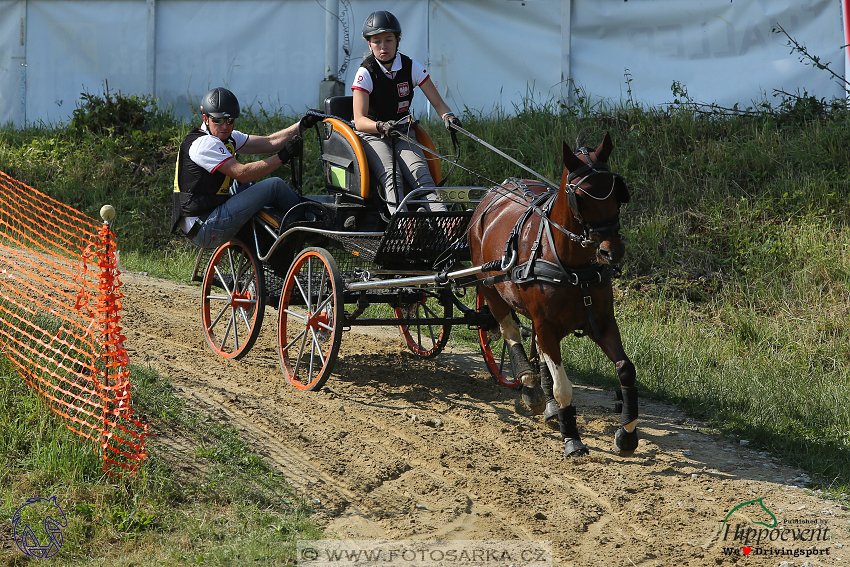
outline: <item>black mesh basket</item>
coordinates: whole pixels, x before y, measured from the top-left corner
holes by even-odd
[[[426,211],[408,212],[397,212],[382,236],[362,235],[338,236],[334,237],[344,249],[364,260],[386,268],[409,269],[433,269],[435,263],[444,261],[451,257],[454,261],[466,261],[470,259],[466,235],[473,211],[461,211],[433,212]]]

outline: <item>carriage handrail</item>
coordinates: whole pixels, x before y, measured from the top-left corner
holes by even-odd
[[[398,210],[402,210],[407,203],[424,204],[432,204],[436,201],[430,201],[420,195],[424,196],[430,193],[436,193],[440,198],[439,202],[448,203],[479,203],[489,191],[489,188],[470,186],[461,186],[459,187],[423,187],[412,190],[404,197],[398,206]]]

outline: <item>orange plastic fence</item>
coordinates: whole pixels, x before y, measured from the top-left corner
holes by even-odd
[[[67,427],[92,443],[103,459],[105,471],[114,475],[120,468],[134,472],[147,455],[144,450],[148,426],[133,419],[130,404],[129,361],[120,327],[121,293],[113,233],[107,223],[99,223],[80,212],[0,172],[0,353],[9,358],[29,385],[41,395],[54,412],[62,416]]]

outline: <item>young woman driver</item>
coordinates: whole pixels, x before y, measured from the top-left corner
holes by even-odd
[[[409,115],[414,88],[418,86],[444,121],[446,128],[451,131],[452,125],[462,126],[443,100],[422,64],[398,52],[401,27],[395,16],[387,11],[376,11],[368,16],[363,27],[363,35],[370,49],[357,72],[352,85],[354,124],[363,144],[370,169],[385,189],[390,212],[394,213],[403,197],[403,178],[413,188],[434,187],[423,149],[392,136],[395,122]],[[433,193],[427,196],[432,203],[426,208],[433,211],[446,211],[445,205]],[[404,128],[405,135],[415,138],[413,130]]]

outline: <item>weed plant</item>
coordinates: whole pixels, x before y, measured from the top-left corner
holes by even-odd
[[[826,102],[806,95],[761,102],[742,110],[695,105],[682,85],[674,85],[674,103],[651,109],[627,100],[615,106],[592,101],[578,88],[570,105],[528,99],[512,108],[485,113],[470,109],[460,113],[465,128],[555,181],[562,171],[561,144],[596,147],[607,130],[616,144],[609,165],[628,180],[632,198],[621,214],[627,250],[622,277],[616,282],[617,306],[627,351],[637,364],[642,393],[673,401],[728,433],[738,435],[817,474],[822,485],[847,490],[850,483],[850,422],[847,332],[850,285],[848,183],[850,175],[850,113],[842,101]],[[125,267],[187,281],[193,249],[166,233],[177,144],[191,126],[153,108],[142,126],[123,131],[37,126],[1,129],[0,169],[94,216],[107,200],[118,208],[117,228]],[[490,186],[494,182],[530,175],[461,134],[459,163],[478,174],[456,169],[448,185]],[[589,340],[564,340],[565,359],[576,379],[615,387],[613,368]],[[261,108],[245,111],[239,125],[244,131],[267,134],[298,119]],[[306,135],[305,193],[322,191],[314,136]],[[439,150],[451,154],[451,142],[441,123],[425,123]],[[288,169],[274,173],[289,180]]]
[[[51,498],[54,494],[69,523],[62,531],[63,546],[51,562],[63,565],[182,565],[191,563],[225,565],[289,565],[294,559],[295,540],[315,538],[322,534],[310,520],[310,510],[283,478],[246,447],[233,428],[216,423],[206,415],[189,412],[167,383],[151,369],[132,367],[133,399],[136,414],[146,414],[158,435],[147,442],[148,456],[134,477],[105,477],[100,456],[65,427],[39,396],[33,394],[4,357],[0,361],[0,490],[0,501],[7,519],[31,497]],[[29,558],[13,549],[2,565],[25,565]],[[47,536],[38,522],[29,525],[43,542]]]

